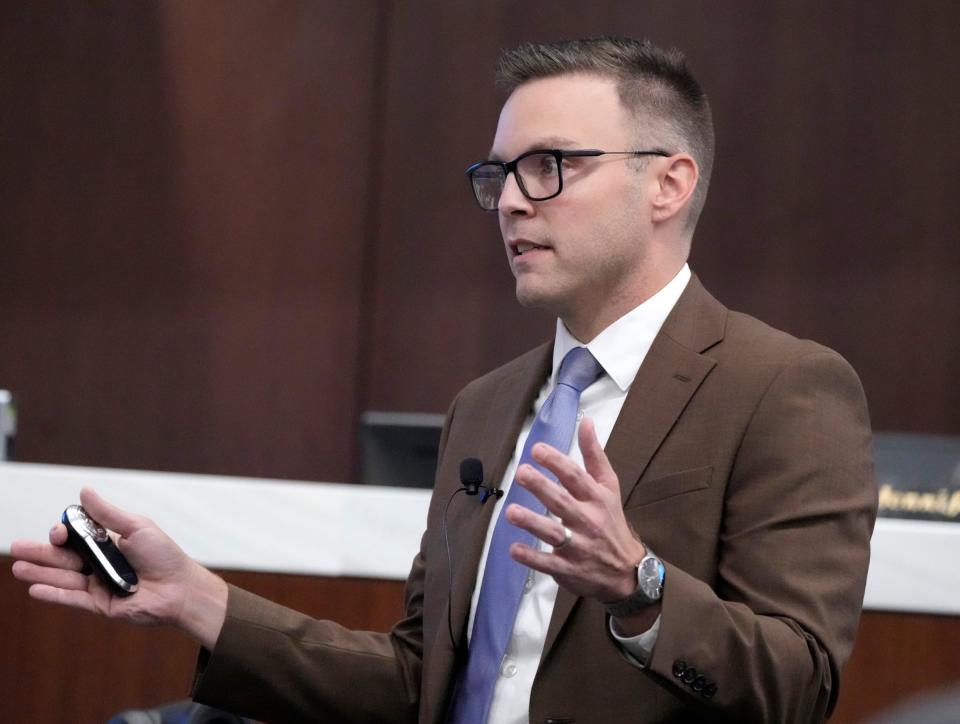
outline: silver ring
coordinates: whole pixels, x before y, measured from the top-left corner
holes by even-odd
[[[573,533],[569,527],[563,526],[564,537],[562,541],[554,546],[554,550],[558,550],[564,547],[570,543],[573,537]]]

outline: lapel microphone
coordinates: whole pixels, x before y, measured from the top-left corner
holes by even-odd
[[[483,485],[483,465],[481,460],[472,457],[461,460],[460,467],[460,482],[467,495],[475,496],[478,495],[480,488],[484,490],[480,500],[481,504],[485,503],[491,497],[498,499],[503,496],[504,491],[496,487],[492,487]]]
[[[464,492],[470,496],[477,496],[482,488],[484,492],[480,497],[481,506],[491,497],[498,499],[504,495],[504,491],[498,488],[483,485],[483,462],[477,458],[470,457],[461,459],[459,473],[461,486],[452,492],[444,508],[442,519],[442,532],[446,552],[448,571],[448,595],[447,618],[448,632],[451,645],[455,653],[458,647],[453,633],[452,614],[453,586],[453,563],[447,525],[447,514],[450,506],[457,494]]]

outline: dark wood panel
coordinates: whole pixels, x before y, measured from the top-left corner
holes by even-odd
[[[960,676],[957,672],[957,652],[960,648],[960,617],[867,611],[863,614],[853,654],[842,678],[840,700],[831,722],[842,724],[860,722],[912,696],[958,683]]]
[[[49,462],[313,479],[347,479],[354,449],[357,345],[368,197],[367,192],[378,3],[293,3],[238,6],[228,2],[33,4],[5,9],[0,38],[6,68],[0,88],[0,155],[5,171],[0,298],[0,384],[18,393],[21,405],[19,458]]]
[[[170,628],[140,628],[28,599],[26,587],[9,574],[10,558],[0,556],[0,641],[0,721],[57,724],[64,721],[103,722],[123,709],[148,707],[187,697],[198,647],[189,639]],[[361,579],[334,579],[254,573],[229,572],[225,579],[293,608],[358,629],[386,631],[402,614],[402,583]]]

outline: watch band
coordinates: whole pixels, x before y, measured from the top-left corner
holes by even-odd
[[[620,601],[604,604],[607,612],[611,617],[620,618],[640,611],[661,600],[665,571],[662,561],[647,547],[646,553],[637,566],[638,585],[634,592],[626,598]]]

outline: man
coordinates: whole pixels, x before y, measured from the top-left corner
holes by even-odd
[[[120,545],[141,573],[141,591],[127,600],[115,599],[82,575],[76,558],[57,546],[15,543],[15,575],[33,583],[31,595],[141,622],[173,622],[203,644],[194,696],[214,705],[274,721],[645,722],[713,720],[807,722],[823,720],[836,702],[839,673],[851,650],[863,595],[876,502],[866,407],[857,377],[840,356],[812,342],[800,341],[723,307],[704,290],[685,264],[712,165],[713,134],[708,102],[679,55],[636,40],[600,39],[520,47],[501,58],[500,80],[508,92],[489,159],[468,169],[478,203],[497,212],[520,303],[545,308],[558,316],[555,339],[465,387],[448,411],[426,533],[408,579],[405,618],[388,634],[356,632],[297,614],[226,584],[188,558],[148,520],[119,511],[88,490],[80,498],[92,514],[121,535]],[[478,457],[505,496],[488,505],[457,493],[461,460]],[[66,536],[58,527],[50,540],[59,545]]]

